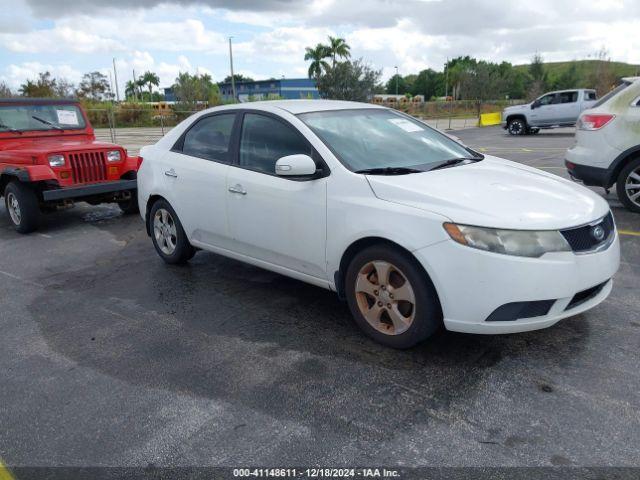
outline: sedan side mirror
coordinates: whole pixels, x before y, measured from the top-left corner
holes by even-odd
[[[316,165],[314,160],[310,156],[302,154],[295,154],[282,157],[277,160],[275,167],[275,174],[282,176],[308,176],[316,174]]]

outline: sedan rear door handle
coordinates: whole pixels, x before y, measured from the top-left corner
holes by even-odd
[[[165,175],[169,177],[176,178],[178,177],[177,173],[175,172],[173,168],[172,168],[169,170],[164,172]]]
[[[247,193],[242,186],[243,185],[237,184],[228,188],[229,192],[236,193],[238,193],[242,195],[246,195]]]

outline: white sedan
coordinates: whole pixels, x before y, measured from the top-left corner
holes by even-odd
[[[143,162],[138,175],[139,202],[147,230],[160,257],[168,263],[186,262],[201,248],[335,291],[346,300],[357,324],[372,338],[391,347],[406,348],[423,341],[442,325],[449,330],[476,333],[511,333],[547,327],[566,317],[586,311],[603,301],[612,289],[612,278],[619,266],[619,240],[607,202],[589,190],[557,176],[502,159],[481,155],[426,125],[395,110],[368,104],[320,100],[291,100],[221,106],[198,113],[181,123],[156,144],[142,148]]]

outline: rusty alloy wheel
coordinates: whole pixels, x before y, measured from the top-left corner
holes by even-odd
[[[377,260],[365,264],[360,270],[356,278],[355,292],[357,305],[362,315],[370,325],[378,331],[386,335],[398,335],[408,330],[411,326],[415,317],[415,305],[416,301],[413,288],[407,277],[399,268],[387,261]]]

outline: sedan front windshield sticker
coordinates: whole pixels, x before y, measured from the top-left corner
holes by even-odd
[[[408,120],[401,118],[393,119],[388,119],[388,121],[407,132],[415,132],[422,131],[423,128]]]

